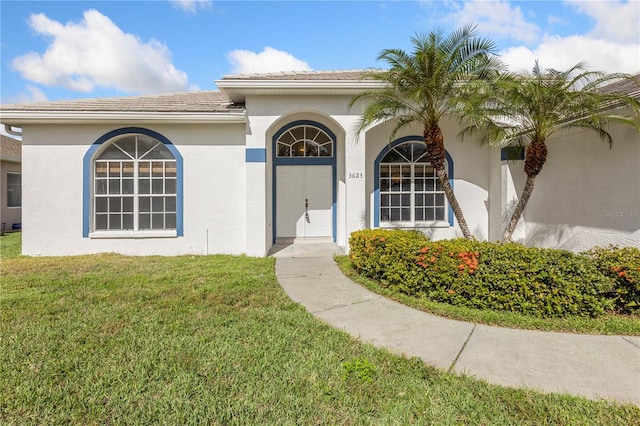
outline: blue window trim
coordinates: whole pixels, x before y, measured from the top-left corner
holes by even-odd
[[[380,164],[385,155],[392,149],[403,143],[410,142],[423,142],[424,140],[423,136],[414,135],[410,135],[395,140],[386,146],[379,154],[376,158],[374,164],[374,227],[377,228],[380,226],[380,191],[379,187],[380,183],[380,170]],[[446,159],[447,163],[449,183],[452,189],[454,189],[454,170],[453,161],[449,153],[445,150]],[[450,226],[453,226],[454,218],[453,210],[447,201],[448,209],[448,222]]]
[[[97,153],[105,142],[108,142],[114,138],[122,135],[131,134],[141,134],[152,137],[163,143],[176,159],[176,228],[177,236],[183,236],[183,158],[178,150],[169,139],[159,133],[145,128],[133,127],[127,127],[114,130],[105,134],[96,140],[86,152],[83,159],[83,238],[89,238],[91,220],[92,180],[93,161]]]
[[[266,148],[246,148],[245,155],[245,161],[248,163],[266,163]]]
[[[332,238],[334,242],[337,241],[337,164],[336,155],[337,139],[334,133],[329,128],[322,124],[311,120],[297,120],[286,125],[279,129],[274,135],[272,139],[272,156],[273,160],[272,169],[272,238],[274,244],[277,238],[277,197],[276,167],[284,165],[330,165],[332,169]],[[277,157],[277,141],[282,134],[293,127],[301,125],[306,125],[316,127],[322,130],[331,138],[332,144],[332,157]]]

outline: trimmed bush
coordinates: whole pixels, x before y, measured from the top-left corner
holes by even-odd
[[[582,256],[563,250],[529,248],[515,243],[502,245],[463,239],[435,241],[429,241],[424,235],[415,232],[380,230],[366,230],[353,233],[350,239],[350,258],[356,269],[362,274],[376,280],[393,291],[459,306],[515,312],[542,318],[572,316],[597,317],[613,307],[612,301],[607,298],[607,294],[612,288],[612,281],[604,276],[593,263]]]
[[[620,248],[611,245],[607,247],[596,247],[591,250],[584,253],[586,257],[593,261],[601,272],[612,279],[614,283],[614,287],[611,293],[615,306],[616,311],[625,314],[640,314],[640,249],[633,247]]]

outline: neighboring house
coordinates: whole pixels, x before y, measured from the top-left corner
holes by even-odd
[[[430,165],[423,160],[422,128],[410,128],[390,142],[391,123],[384,123],[355,135],[361,106],[347,107],[353,96],[363,90],[379,87],[379,82],[362,80],[360,71],[328,71],[225,76],[217,82],[219,91],[4,105],[0,109],[2,123],[23,128],[24,211],[23,253],[29,255],[60,255],[107,252],[141,255],[163,255],[225,253],[265,256],[276,241],[333,241],[348,250],[349,233],[362,228],[393,227],[422,230],[434,239],[460,237],[459,229]],[[527,244],[581,250],[596,244],[640,245],[640,137],[632,128],[613,128],[613,150],[589,133],[566,134],[549,140],[549,156],[515,237]],[[505,219],[524,182],[522,161],[502,161],[500,152],[472,142],[458,143],[458,122],[451,120],[443,122],[450,180],[475,238],[495,241],[501,237]]]
[[[15,230],[20,229],[21,223],[21,208],[22,204],[21,193],[21,142],[17,140],[4,135],[0,135],[0,221],[3,231]]]

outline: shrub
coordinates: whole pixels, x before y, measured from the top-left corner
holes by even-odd
[[[589,251],[584,253],[587,258],[594,262],[600,271],[614,281],[614,285],[611,295],[617,312],[628,314],[636,314],[640,313],[640,249],[633,247],[620,248],[611,245],[607,247],[596,247]]]
[[[612,302],[606,297],[612,286],[611,281],[600,272],[597,267],[582,256],[563,250],[529,248],[515,243],[502,245],[463,239],[435,241],[430,241],[420,233],[402,231],[366,230],[353,233],[350,239],[351,248],[350,255],[352,263],[361,274],[375,279],[392,290],[409,295],[466,307],[516,312],[538,317],[599,316],[612,307]]]
[[[403,281],[415,272],[414,258],[410,255],[429,241],[423,233],[408,231],[376,230],[362,230],[352,234],[350,238],[350,257],[358,272],[366,276],[377,280],[386,285],[391,282]]]

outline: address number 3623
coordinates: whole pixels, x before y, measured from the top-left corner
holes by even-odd
[[[348,178],[351,179],[361,179],[364,177],[364,173],[360,172],[352,172],[348,173]]]

